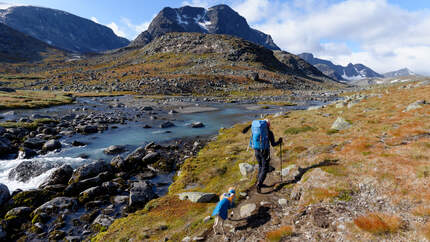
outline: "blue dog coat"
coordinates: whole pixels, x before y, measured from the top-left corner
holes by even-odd
[[[212,214],[212,216],[216,216],[219,215],[223,220],[227,219],[228,215],[228,209],[229,209],[233,208],[234,204],[232,200],[233,198],[234,190],[233,190],[228,194],[224,194],[224,198],[218,202]]]

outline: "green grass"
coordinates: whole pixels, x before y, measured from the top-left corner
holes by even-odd
[[[295,135],[301,133],[312,131],[314,131],[317,129],[309,126],[304,126],[302,127],[293,127],[289,128],[284,131],[284,134],[289,135]]]
[[[39,108],[52,106],[57,105],[69,104],[73,102],[74,98],[70,95],[62,93],[51,92],[45,91],[31,91],[17,90],[16,92],[10,93],[4,92],[0,92],[0,110],[21,108],[24,109]]]

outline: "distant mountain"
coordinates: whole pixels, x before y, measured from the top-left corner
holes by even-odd
[[[326,75],[336,80],[341,81],[346,81],[359,80],[369,78],[381,78],[385,76],[379,74],[368,67],[362,64],[355,64],[349,63],[346,67],[339,65],[334,64],[330,61],[322,59],[316,58],[310,53],[305,53],[297,55],[309,63],[313,65]]]
[[[0,62],[14,62],[33,61],[42,60],[42,54],[55,53],[62,53],[58,50],[41,41],[17,31],[5,25],[0,23]]]
[[[236,36],[263,46],[269,49],[276,50],[280,49],[273,41],[271,36],[250,27],[245,18],[241,16],[227,5],[218,5],[207,9],[203,8],[186,6],[179,8],[174,8],[166,7],[155,17],[149,26],[148,30],[140,34],[129,46],[140,47],[145,45],[168,32],[191,32],[215,34],[226,34]]]
[[[274,51],[274,55],[278,60],[296,73],[300,73],[301,75],[312,76],[324,77],[324,75],[321,71],[298,56],[287,52],[285,51]]]
[[[70,51],[83,53],[88,52],[99,52],[127,46],[129,42],[127,39],[116,36],[110,28],[96,23],[90,20],[62,11],[53,9],[30,6],[15,6],[0,11],[0,22],[5,24],[12,28],[42,41],[56,47]]]
[[[395,77],[401,77],[406,76],[417,75],[417,74],[407,68],[405,68],[395,71],[384,73],[383,76],[388,78]]]

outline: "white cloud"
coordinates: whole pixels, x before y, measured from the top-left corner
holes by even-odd
[[[107,26],[112,29],[114,33],[118,36],[122,37],[126,37],[126,35],[124,31],[118,27],[118,25],[114,22],[111,23],[107,25]]]
[[[151,22],[151,21],[144,22],[139,24],[133,24],[130,19],[123,17],[121,18],[121,22],[125,24],[128,28],[132,29],[137,33],[135,34],[139,34],[144,31],[147,30]],[[153,17],[155,17],[154,15]]]
[[[21,4],[13,3],[14,4],[10,3],[6,3],[0,2],[0,9],[6,9],[10,7],[17,6],[25,6],[25,4]]]
[[[93,16],[93,17],[90,18],[93,22],[98,23],[99,23],[98,19],[97,18]]]
[[[252,26],[271,35],[276,43],[283,49],[294,53],[311,52],[320,57],[328,58],[340,64],[346,64],[350,62],[365,64],[379,72],[385,72],[404,67],[408,67],[419,73],[430,74],[430,70],[425,66],[426,60],[430,55],[430,36],[427,32],[430,28],[430,10],[410,11],[391,4],[386,0],[347,0],[340,2],[335,2],[331,0],[295,0],[286,2],[263,0],[237,0],[232,7],[249,21]]]
[[[182,2],[182,6],[189,6],[198,7],[202,7],[206,8],[211,7],[211,4],[215,1],[205,0],[193,0],[189,1],[184,1]]]

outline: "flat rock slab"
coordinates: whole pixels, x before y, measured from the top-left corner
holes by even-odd
[[[241,205],[240,212],[240,216],[243,218],[251,216],[254,211],[255,211],[257,207],[256,204],[252,203],[248,204],[246,204],[242,206]]]
[[[199,192],[186,192],[178,194],[180,200],[190,200],[191,202],[198,203],[207,203],[216,202],[218,201],[218,197],[216,194]]]

